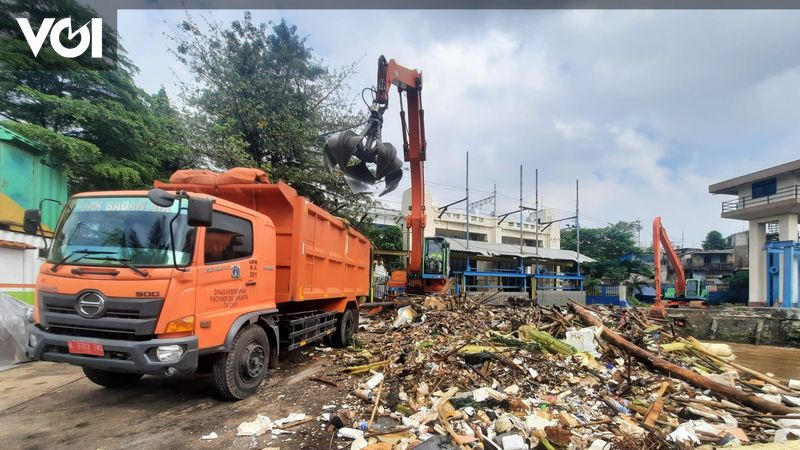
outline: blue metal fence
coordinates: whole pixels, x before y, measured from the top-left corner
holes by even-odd
[[[598,304],[619,306],[624,303],[624,299],[620,297],[620,285],[602,285],[598,286],[590,286],[586,288],[586,304]]]

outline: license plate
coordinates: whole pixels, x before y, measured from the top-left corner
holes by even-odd
[[[69,353],[82,354],[92,355],[97,356],[104,356],[104,349],[102,344],[96,343],[85,342],[77,341],[68,341],[68,349]]]

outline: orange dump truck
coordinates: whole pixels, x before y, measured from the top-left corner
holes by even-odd
[[[358,301],[369,294],[370,243],[364,236],[299,194],[286,183],[269,183],[264,173],[255,169],[234,169],[223,174],[200,171],[177,171],[168,183],[157,183],[152,191],[89,192],[73,196],[66,205],[57,226],[47,261],[42,265],[36,286],[36,302],[27,353],[35,359],[80,365],[89,379],[108,388],[133,384],[144,374],[172,376],[206,370],[213,373],[217,389],[224,398],[240,399],[255,393],[268,368],[277,365],[278,348],[289,350],[323,338],[335,345],[347,345],[358,327]],[[25,212],[27,229],[38,229],[36,210]]]

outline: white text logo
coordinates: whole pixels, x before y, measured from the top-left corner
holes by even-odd
[[[73,31],[71,18],[60,19],[57,23],[54,18],[45,18],[38,32],[34,32],[27,18],[18,18],[17,20],[35,58],[37,56],[49,33],[51,46],[59,56],[67,58],[75,58],[81,55],[91,46],[91,58],[102,58],[102,19],[94,18],[88,23]],[[62,44],[60,35],[66,29],[68,38],[71,42],[77,34],[80,40],[77,45],[71,48],[66,47]],[[91,25],[91,31],[87,25]]]

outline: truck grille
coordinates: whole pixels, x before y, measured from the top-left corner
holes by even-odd
[[[163,303],[163,299],[151,299],[104,297],[104,311],[95,318],[85,317],[78,312],[77,301],[85,291],[75,295],[44,293],[39,293],[40,320],[43,327],[54,333],[67,335],[102,338],[131,340],[148,339],[154,335],[157,322]]]

